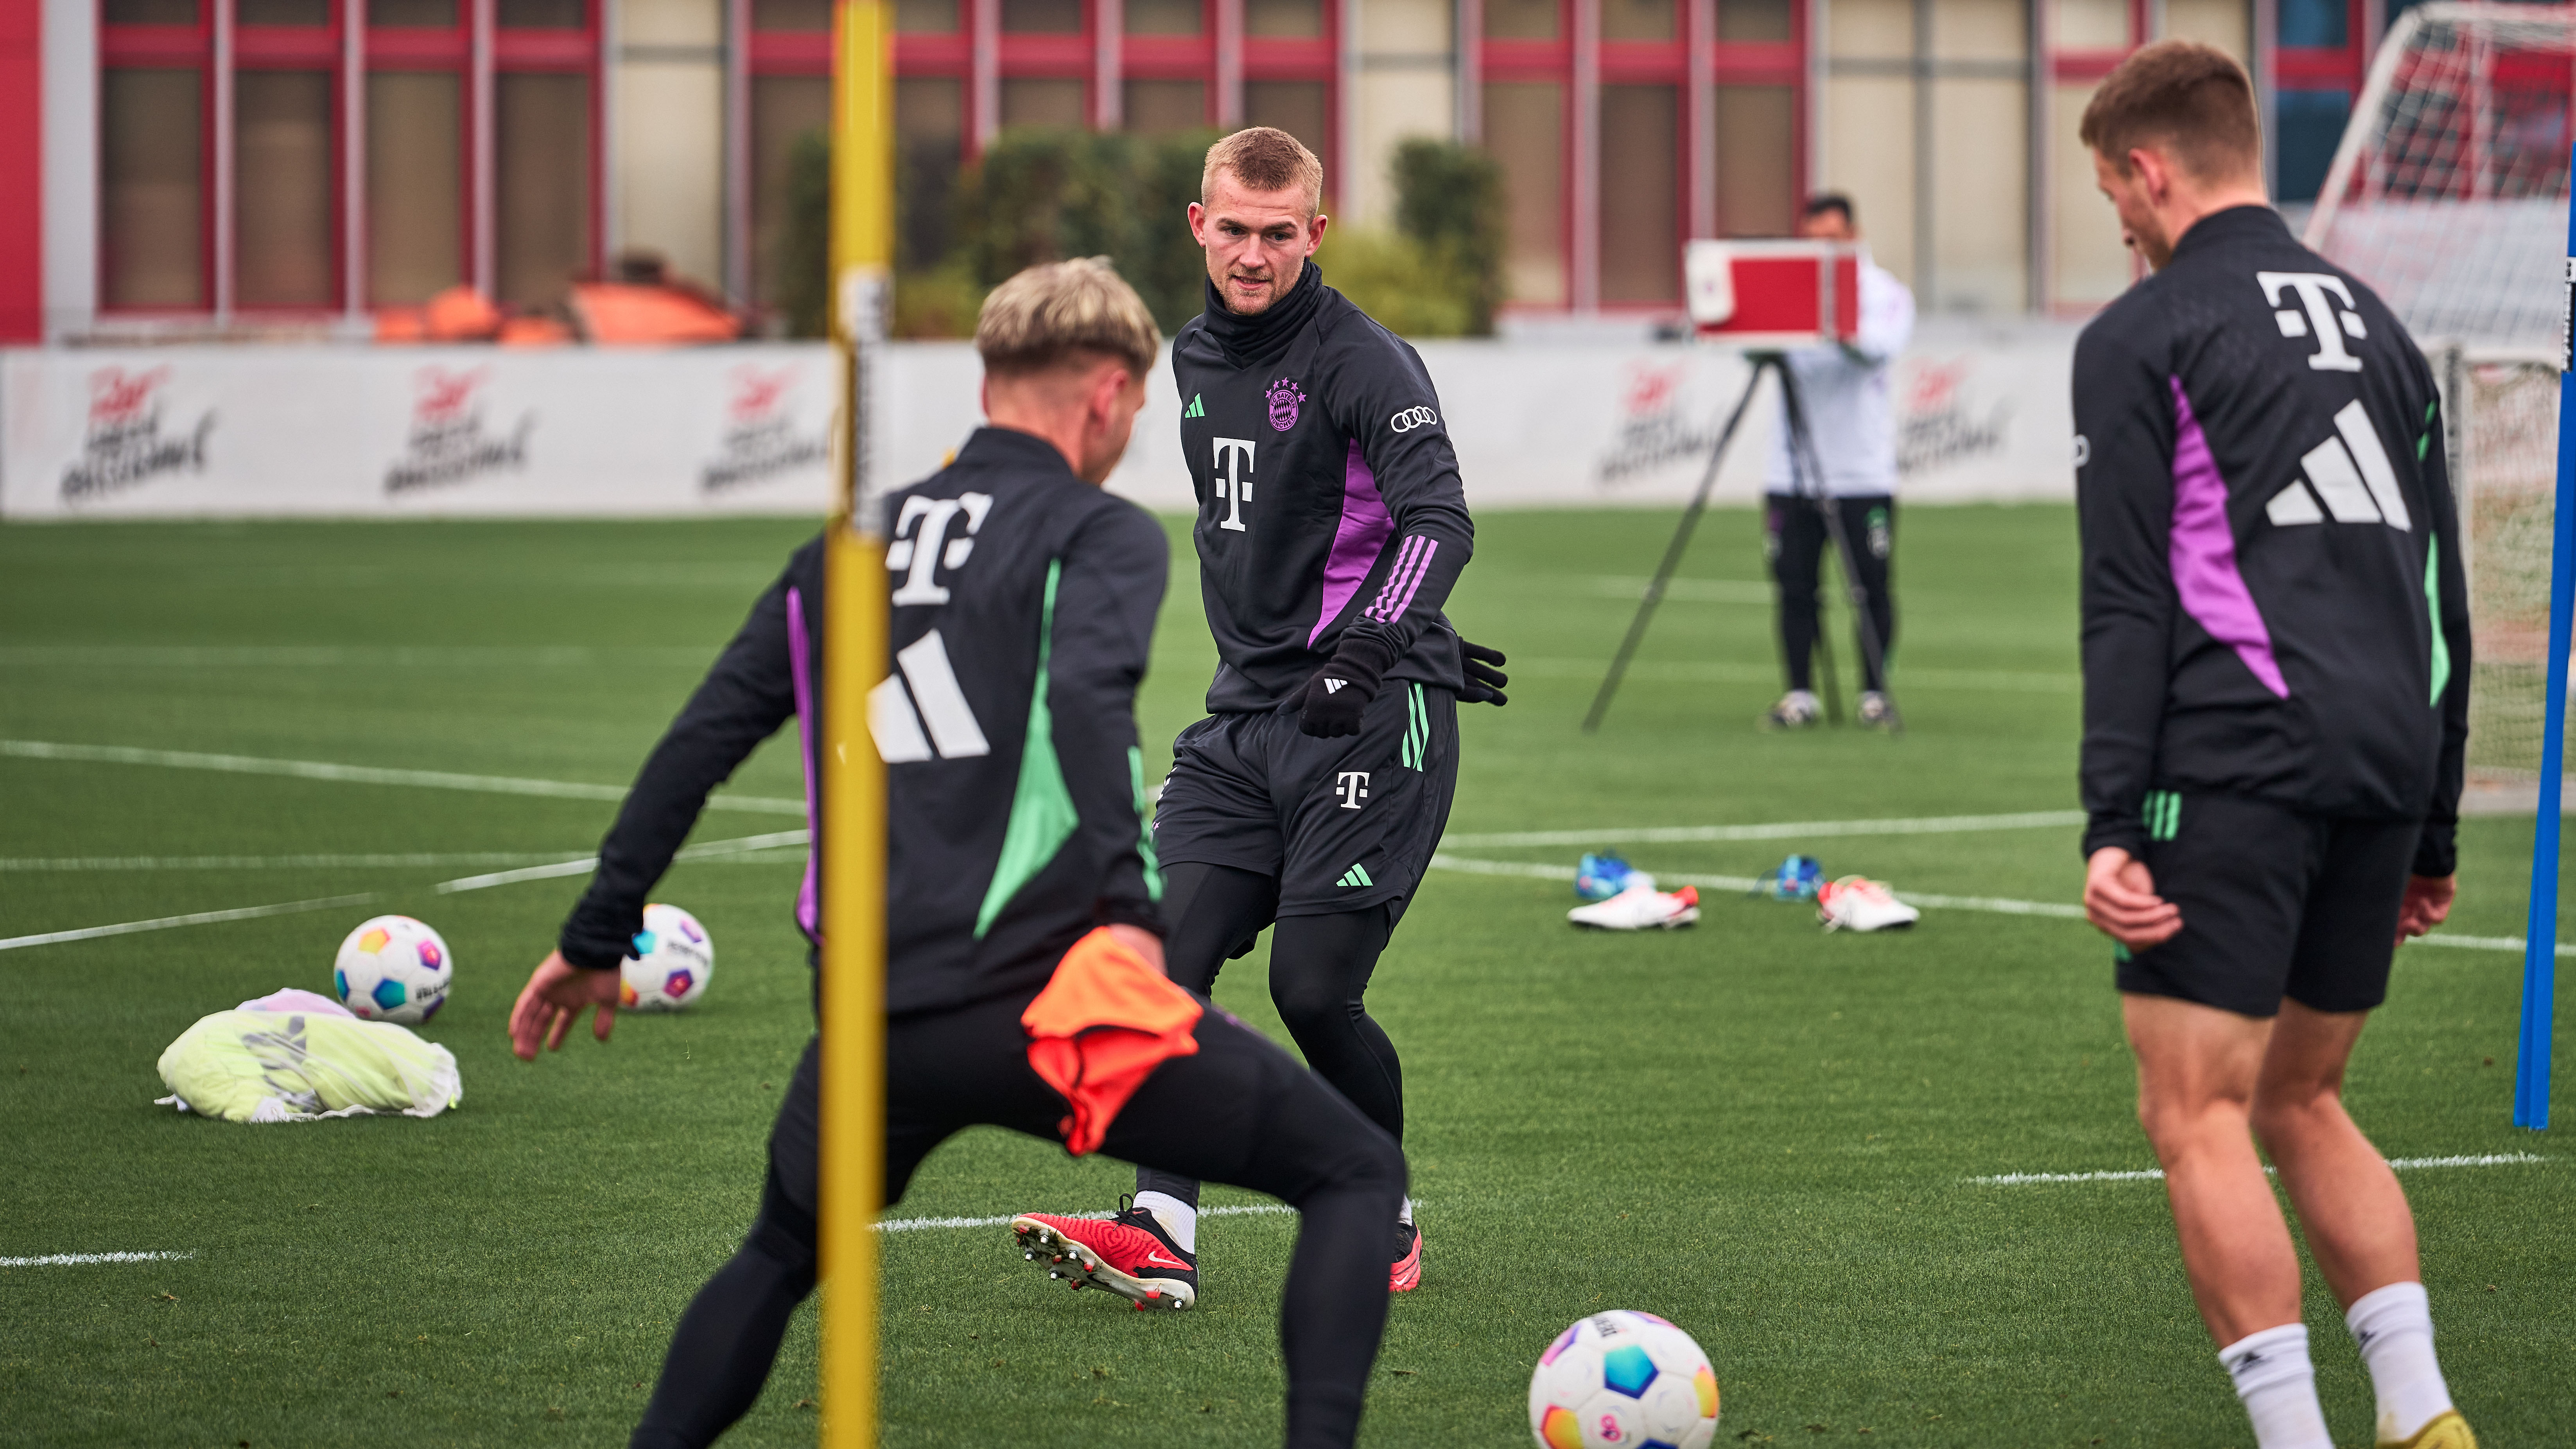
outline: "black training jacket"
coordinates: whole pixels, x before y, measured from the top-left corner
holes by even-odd
[[[1457,690],[1463,682],[1456,638],[1440,610],[1473,548],[1473,529],[1440,402],[1418,354],[1325,284],[1311,261],[1290,294],[1256,317],[1237,317],[1209,285],[1205,313],[1183,326],[1172,345],[1183,451],[1200,506],[1195,532],[1206,615],[1221,661],[1206,701],[1210,712],[1264,711],[1302,686],[1331,657],[1345,634],[1375,636],[1395,662],[1385,675]]]
[[[1160,932],[1160,878],[1147,833],[1134,705],[1168,571],[1168,545],[1159,525],[1141,510],[1078,480],[1052,445],[1023,433],[980,428],[945,469],[887,499],[892,667],[870,695],[870,729],[888,765],[888,1009],[895,1013],[962,1005],[1042,985],[1067,947],[1099,923],[1127,923]],[[814,720],[822,660],[821,540],[799,549],[649,758],[602,849],[600,868],[560,934],[565,959],[583,967],[614,967],[640,923],[642,906],[713,788],[787,719]],[[810,862],[796,917],[809,939],[817,937],[815,874]],[[801,729],[811,819],[813,733]]]
[[[2447,479],[2437,392],[2428,366],[2395,317],[2366,286],[2299,244],[2270,208],[2247,206],[2207,216],[2185,232],[2168,266],[2115,301],[2084,330],[2075,352],[2073,384],[2082,574],[2084,850],[2144,845],[2143,798],[2150,789],[2215,790],[2265,798],[2314,815],[2424,820],[2415,873],[2449,875],[2466,736],[2471,649],[2455,502]]]

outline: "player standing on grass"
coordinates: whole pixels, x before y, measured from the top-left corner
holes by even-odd
[[[1149,313],[1103,260],[1034,267],[996,289],[978,322],[987,419],[945,469],[887,499],[894,673],[870,692],[870,727],[888,767],[888,883],[886,1199],[898,1200],[924,1156],[962,1127],[988,1123],[1279,1196],[1304,1216],[1281,1307],[1289,1446],[1347,1449],[1385,1321],[1384,1226],[1404,1200],[1405,1166],[1395,1143],[1284,1051],[1163,978],[1159,871],[1145,832],[1134,704],[1167,574],[1167,542],[1152,517],[1098,488],[1123,453],[1159,344]],[[799,550],[648,760],[601,851],[599,872],[512,1012],[513,1049],[531,1061],[591,1005],[607,1040],[624,956],[649,891],[694,823],[708,792],[792,715],[802,722],[810,802],[821,649],[821,542]],[[817,1042],[804,1051],[772,1131],[761,1210],[743,1246],[684,1312],[633,1449],[709,1444],[758,1399],[792,1311],[816,1284]],[[818,920],[811,866],[797,918],[810,938]]]
[[[1837,510],[1853,556],[1836,564],[1855,567],[1878,644],[1878,659],[1859,646],[1863,678],[1857,713],[1861,725],[1878,728],[1891,722],[1883,671],[1896,636],[1891,574],[1897,474],[1891,379],[1893,361],[1911,339],[1915,311],[1912,293],[1892,274],[1864,258],[1859,275],[1861,318],[1853,341],[1790,351],[1783,360],[1797,386],[1823,478],[1808,477],[1806,462],[1793,459],[1785,396],[1777,407],[1766,473],[1765,551],[1777,585],[1777,619],[1788,690],[1762,721],[1773,729],[1800,729],[1816,723],[1821,708],[1813,687],[1813,657],[1820,630],[1818,587],[1829,534],[1817,500]],[[1848,242],[1861,238],[1849,197],[1823,192],[1806,202],[1798,229],[1803,238]]]
[[[1457,771],[1456,701],[1503,703],[1500,653],[1462,644],[1439,610],[1472,552],[1473,531],[1440,403],[1418,354],[1329,287],[1310,258],[1324,236],[1321,163],[1287,132],[1255,126],[1212,146],[1189,222],[1208,259],[1206,308],[1173,341],[1183,451],[1201,508],[1195,528],[1205,610],[1221,662],[1206,699],[1211,716],[1181,732],[1153,838],[1167,875],[1171,979],[1207,994],[1223,963],[1272,925],[1271,997],[1309,1064],[1397,1141],[1404,1130],[1400,1063],[1386,1032],[1364,1010],[1363,992],[1446,824]],[[1120,1291],[1186,1308],[1195,1300],[1198,1181],[1144,1169],[1132,1204],[1107,1221],[1029,1214],[1014,1229],[1072,1239]],[[1408,1198],[1391,1218],[1390,1290],[1418,1286],[1421,1238]]]
[[[2411,1211],[2389,1167],[2345,1111],[2340,1084],[2369,1012],[2384,1000],[2396,942],[2439,924],[2451,905],[2471,655],[2459,545],[2433,377],[2396,318],[2364,285],[2298,244],[2265,200],[2253,89],[2234,60],[2204,45],[2168,41],[2139,51],[2104,81],[2080,129],[2130,244],[2157,270],[2087,326],[2074,357],[2074,404],[2083,566],[2087,915],[2119,944],[2116,976],[2140,1077],[2140,1117],[2163,1166],[2191,1289],[2264,1449],[2330,1449],[2301,1320],[2301,1266],[2255,1145],[2268,1151],[2373,1379],[2380,1445],[2474,1449],[2438,1368]]]

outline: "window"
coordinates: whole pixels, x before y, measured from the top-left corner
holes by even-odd
[[[197,70],[118,68],[104,74],[101,101],[103,300],[108,308],[200,308],[209,301],[203,240],[207,199],[202,170],[202,82]]]
[[[1569,301],[1564,208],[1564,88],[1556,82],[1488,82],[1483,91],[1485,147],[1501,163],[1505,176],[1508,218],[1507,290],[1511,301],[1557,307]]]
[[[1604,303],[1672,303],[1680,300],[1680,253],[1683,237],[1679,204],[1680,92],[1674,85],[1613,85],[1602,87],[1600,101],[1598,196],[1601,264],[1600,295]]]
[[[234,92],[236,301],[243,307],[329,308],[334,302],[333,151],[333,77],[328,71],[252,70],[237,75]],[[241,8],[246,19],[254,7],[246,2]],[[268,9],[283,8],[277,0],[269,0]]]
[[[1721,235],[1748,237],[1787,236],[1794,231],[1799,182],[1796,172],[1796,89],[1783,85],[1724,85],[1717,87],[1712,112],[1714,135],[1709,142],[1716,165],[1717,229]]]
[[[1206,82],[1198,79],[1149,79],[1125,81],[1123,88],[1124,129],[1141,134],[1160,134],[1196,129],[1210,124]]]
[[[231,0],[231,43],[215,46],[216,7],[198,0],[101,0],[100,299],[108,312],[318,313],[415,304],[447,287],[468,283],[526,307],[553,305],[567,282],[599,267],[599,7],[590,0],[490,0],[491,33],[477,45],[477,7],[457,0]],[[479,66],[490,66],[494,134],[478,139],[472,101]],[[354,48],[346,29],[362,14],[365,33]],[[650,0],[715,7],[724,0]]]
[[[1203,32],[1204,10],[1200,0],[1127,0],[1123,7],[1125,31],[1129,35],[1195,36]]]

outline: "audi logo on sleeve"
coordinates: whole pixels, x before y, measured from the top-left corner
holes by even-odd
[[[1436,413],[1429,406],[1418,406],[1394,413],[1390,419],[1390,426],[1396,433],[1406,433],[1421,427],[1431,426],[1437,423]]]

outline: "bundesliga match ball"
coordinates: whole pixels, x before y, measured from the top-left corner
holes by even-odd
[[[333,982],[338,999],[361,1019],[412,1025],[424,1024],[443,1004],[452,982],[454,960],[444,940],[426,924],[403,915],[384,915],[364,922],[343,941],[336,958]]]
[[[1566,1330],[1547,1349],[1534,1372],[1529,1393],[1530,1424],[1540,1449],[1707,1449],[1714,1439],[1719,1415],[1719,1387],[1706,1355],[1687,1333],[1662,1318],[1642,1312],[1615,1310],[1589,1316]]]
[[[654,1011],[676,1010],[694,1003],[704,992],[712,969],[712,943],[702,924],[689,913],[673,905],[653,903],[643,909],[643,929],[633,937],[634,955],[621,962],[620,1009]]]

